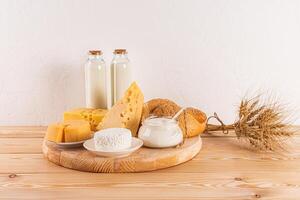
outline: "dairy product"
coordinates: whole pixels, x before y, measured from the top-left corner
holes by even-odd
[[[47,129],[46,136],[47,140],[58,143],[63,142],[65,141],[64,136],[64,131],[65,125],[62,123],[58,123],[54,124],[50,124]]]
[[[147,118],[143,123],[143,124],[139,130],[138,137],[143,140],[144,146],[156,148],[163,148],[175,146],[179,144],[183,141],[183,135],[177,121],[172,119],[166,118]]]
[[[126,49],[116,49],[114,52],[114,57],[111,63],[110,69],[111,79],[111,87],[110,85],[111,93],[111,99],[112,107],[119,100],[123,97],[123,95],[132,82],[132,77],[131,66],[128,58]]]
[[[129,129],[121,128],[108,128],[110,129],[106,129],[96,132],[94,135],[94,139],[95,149],[101,151],[118,151],[126,149],[131,147],[131,140],[132,138],[131,133]]]
[[[61,123],[51,124],[49,125],[47,129],[46,138],[50,141],[57,142],[55,143],[72,142],[76,142],[85,140],[91,138],[91,133],[90,126],[89,122],[82,120],[69,120],[71,121],[66,121]]]
[[[117,102],[107,113],[97,127],[98,130],[109,128],[116,128],[121,127],[130,129],[133,136],[136,136],[140,122],[142,113],[144,97],[142,92],[138,86],[134,81],[130,86],[125,93],[125,94],[122,99]]]
[[[91,130],[95,131],[97,126],[102,120],[107,112],[107,110],[105,109],[100,109],[82,108],[78,108],[68,111],[64,112],[63,117],[64,121],[77,120],[85,120],[89,122],[91,127]]]
[[[85,65],[85,81],[86,103],[86,107],[91,108],[107,108],[107,95],[106,72],[106,68],[105,63],[102,57],[102,52],[100,51],[91,51],[90,50],[88,59]]]

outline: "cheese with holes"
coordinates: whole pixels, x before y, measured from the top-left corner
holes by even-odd
[[[101,130],[107,128],[125,128],[130,129],[133,136],[136,136],[140,124],[141,118],[143,105],[144,101],[144,97],[142,92],[138,86],[134,81],[127,90],[124,95],[122,99],[121,99],[111,108],[97,127],[97,130]]]
[[[72,121],[67,121],[60,123],[53,124],[49,125],[47,129],[46,138],[50,141],[57,142],[55,143],[70,142],[76,142],[85,140],[91,138],[91,131],[89,122],[88,122],[84,120],[70,120]]]
[[[64,121],[75,120],[85,120],[89,122],[91,127],[91,130],[95,131],[98,124],[100,123],[107,112],[107,110],[103,109],[99,109],[83,108],[80,108],[64,112],[64,117],[63,115]]]

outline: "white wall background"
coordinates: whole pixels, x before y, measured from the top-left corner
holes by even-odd
[[[300,99],[300,1],[251,0],[247,1],[199,0],[130,0],[124,1],[109,0],[105,1],[85,0],[0,0],[0,125],[43,125],[61,119],[63,111],[71,108],[84,106],[84,78],[83,67],[88,49],[98,48],[104,50],[106,62],[111,62],[113,48],[128,48],[136,79],[144,92],[146,99],[157,97],[170,98],[181,104],[199,107],[209,115],[216,110],[227,123],[235,119],[236,106],[245,92],[259,89],[271,91],[279,95],[284,102],[288,102],[293,108],[298,108]]]

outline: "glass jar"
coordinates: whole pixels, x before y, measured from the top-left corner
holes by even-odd
[[[85,65],[85,85],[86,103],[86,107],[89,108],[107,108],[107,95],[106,74],[106,67],[105,62],[102,56],[102,52],[100,50],[96,50],[94,51],[89,51],[89,54],[88,59]]]
[[[179,126],[177,121],[172,119],[166,118],[149,118],[145,120],[140,128],[138,133],[138,137],[143,140],[144,144],[144,146],[155,148],[162,148],[171,147],[175,146],[179,144],[183,141],[183,134]]]

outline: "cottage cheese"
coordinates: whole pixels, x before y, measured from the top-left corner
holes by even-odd
[[[132,138],[130,130],[125,128],[107,128],[109,129],[104,129],[99,131],[94,134],[94,139],[95,149],[99,151],[118,151],[126,149],[131,147],[131,142]]]

